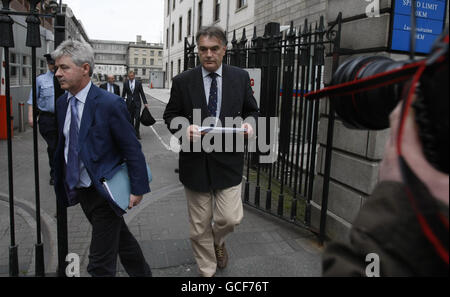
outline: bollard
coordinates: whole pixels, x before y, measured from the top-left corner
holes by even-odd
[[[19,102],[19,122],[19,132],[21,133],[26,131],[26,127],[25,120],[26,119],[25,114],[25,105],[23,102]]]

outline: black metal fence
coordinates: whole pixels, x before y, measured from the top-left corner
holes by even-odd
[[[260,68],[261,72],[260,116],[269,121],[271,117],[278,117],[278,142],[275,150],[277,157],[273,164],[260,163],[260,153],[246,153],[246,179],[244,195],[245,203],[293,223],[309,229],[318,234],[321,242],[324,238],[325,230],[329,175],[331,160],[331,147],[327,148],[321,218],[319,229],[311,227],[311,205],[317,160],[318,144],[318,129],[320,101],[305,101],[305,94],[323,87],[323,72],[325,56],[333,56],[333,72],[338,64],[339,54],[341,13],[332,27],[326,28],[323,16],[318,23],[311,24],[306,19],[301,27],[295,29],[292,22],[288,31],[280,32],[280,23],[270,23],[265,26],[265,34],[261,37],[256,36],[256,27],[251,41],[247,39],[245,29],[240,40],[236,40],[236,31],[233,35],[232,47],[227,50],[224,63],[243,68]],[[191,43],[185,38],[184,69],[187,70],[200,64],[193,37]],[[332,135],[334,119],[330,120],[331,132],[326,138],[332,142]]]
[[[36,49],[41,47],[40,18],[54,18],[55,44],[55,48],[64,40],[65,30],[65,16],[62,12],[62,4],[60,0],[59,4],[55,1],[28,0],[29,11],[23,12],[10,9],[10,4],[11,0],[2,0],[2,7],[0,7],[0,48],[4,49],[5,62],[4,66],[5,70],[5,78],[6,112],[8,163],[9,201],[10,215],[10,236],[9,259],[9,275],[14,277],[19,275],[18,246],[15,236],[15,208],[14,195],[12,146],[11,123],[12,116],[10,102],[10,72],[9,49],[15,47],[13,26],[15,21],[10,16],[25,16],[27,25],[26,47],[30,48],[32,59],[32,87],[33,109],[33,146],[34,162],[36,222],[35,267],[35,274],[40,277],[45,276],[44,245],[42,239],[41,225],[39,175],[38,148],[37,114],[38,114],[36,89],[37,65],[36,60]],[[65,276],[65,268],[67,264],[65,258],[68,253],[67,224],[67,215],[66,208],[60,201],[56,200],[57,208],[58,264],[57,276]],[[55,98],[58,98],[63,92],[59,86],[57,80],[55,80]]]

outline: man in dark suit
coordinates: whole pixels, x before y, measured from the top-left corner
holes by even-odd
[[[139,130],[140,126],[141,104],[141,99],[147,109],[148,108],[148,104],[143,90],[142,83],[136,80],[134,71],[130,71],[128,75],[128,80],[124,84],[122,93],[122,97],[126,99],[127,105],[130,115],[132,124],[135,128],[137,138],[141,139]]]
[[[179,168],[180,180],[185,187],[185,191],[188,203],[191,243],[200,274],[208,278],[215,275],[217,267],[222,268],[227,266],[228,256],[224,243],[226,235],[233,231],[235,226],[239,224],[243,217],[243,208],[241,198],[241,193],[243,162],[243,153],[235,152],[192,152],[181,150],[179,161]],[[178,75],[173,80],[170,99],[164,113],[164,119],[171,132],[175,134],[181,133],[176,129],[171,129],[171,123],[178,117],[185,117],[191,125],[185,130],[188,141],[196,142],[202,137],[197,123],[193,122],[193,113],[200,110],[202,123],[205,118],[216,118],[215,122],[225,123],[225,118],[243,118],[252,117],[256,119],[258,115],[258,107],[251,88],[249,74],[245,71],[238,68],[221,64],[226,51],[226,38],[223,30],[218,27],[207,27],[201,29],[196,36],[201,66]],[[241,121],[242,127],[247,129],[246,136],[251,136],[254,128],[248,123]]]
[[[79,203],[92,226],[92,234],[89,257],[88,272],[93,276],[114,276],[116,272],[117,254],[129,276],[151,276],[151,271],[136,240],[128,228],[122,216],[123,212],[113,204],[102,185],[102,180],[112,178],[124,160],[128,166],[131,191],[129,209],[139,204],[144,194],[150,191],[145,159],[130,123],[124,100],[118,96],[100,89],[91,83],[91,78],[94,67],[94,53],[90,45],[74,40],[66,40],[52,53],[57,69],[56,76],[62,88],[68,92],[57,100],[58,143],[55,154],[55,191],[57,196],[67,207]]]
[[[118,95],[116,96],[120,96],[120,88],[117,84],[113,83],[115,82],[115,77],[112,75],[108,75],[107,77],[107,81],[109,82],[100,85],[100,89],[101,88],[109,92]]]

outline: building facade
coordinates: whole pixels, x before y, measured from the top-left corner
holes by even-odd
[[[32,65],[31,48],[26,46],[27,27],[26,16],[11,16],[14,21],[13,28],[15,47],[9,49],[10,73],[10,86],[12,102],[13,115],[14,119],[19,119],[18,104],[27,101],[29,96],[32,84]],[[48,71],[47,66],[46,59],[43,55],[54,51],[54,22],[53,18],[41,18],[40,34],[41,38],[41,48],[36,48],[37,70],[37,76]],[[70,9],[66,6],[62,7],[66,13],[66,37],[90,42],[81,24],[77,20]],[[14,11],[23,12],[28,12],[30,8],[29,1],[21,0],[13,0],[10,4],[10,9]],[[5,91],[4,68],[0,73],[0,95],[4,95]],[[3,48],[0,48],[0,61],[2,66],[5,60]],[[18,120],[13,120],[14,127],[18,127]],[[37,9],[41,12],[41,6],[39,2]]]
[[[138,35],[135,42],[130,42],[128,45],[127,57],[127,61],[128,71],[134,70],[136,77],[144,82],[148,83],[150,78],[151,71],[163,71],[163,45],[159,43],[148,43],[139,35]]]
[[[228,41],[232,41],[233,32],[236,31],[237,36],[241,36],[244,29],[252,34],[255,20],[255,0],[210,0],[206,1],[202,0],[165,0],[164,19],[164,57],[163,61],[166,74],[166,86],[170,87],[172,78],[183,71],[184,67],[184,51],[185,39],[187,36],[190,43],[202,26],[217,25],[224,29],[227,33]],[[227,46],[232,46],[229,42]]]
[[[66,34],[65,35],[65,39],[80,40],[78,41],[86,42],[91,44],[90,40],[80,20],[77,19],[73,13],[73,12],[70,7],[69,7],[65,4],[63,4],[62,9],[65,14],[66,18],[65,19],[65,30]]]
[[[100,40],[90,40],[95,53],[95,61],[94,78],[101,81],[106,80],[106,75],[114,75],[117,80],[123,80],[123,79],[127,72],[127,54],[129,42],[116,41]]]

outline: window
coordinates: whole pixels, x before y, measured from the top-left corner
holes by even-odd
[[[38,65],[37,66],[38,74],[42,74],[46,73],[47,69],[46,64],[44,60],[39,60],[37,61]]]
[[[148,69],[142,69],[142,75],[145,76],[146,74],[146,70]]]
[[[166,61],[166,67],[165,65],[166,73],[166,80],[168,80],[168,74],[167,76],[168,72],[168,64]]]
[[[134,64],[137,65],[138,63],[138,58],[135,58],[134,60]]]
[[[22,78],[21,85],[31,85],[31,57],[23,55],[22,58]]]
[[[162,57],[162,51],[159,51],[158,53],[158,57]]]
[[[142,63],[142,65],[146,65],[146,58],[143,58]]]
[[[237,0],[237,9],[243,8],[243,7],[247,6],[247,0]]]
[[[170,13],[170,0],[167,0],[167,17]],[[176,0],[172,0],[174,1]]]
[[[172,81],[173,77],[173,61],[171,61],[171,69],[170,78]]]
[[[203,1],[200,1],[198,4],[198,14],[199,12],[198,19],[198,28],[199,30],[202,26],[202,22],[203,10]]]
[[[192,19],[191,21],[192,17],[192,12],[191,8],[188,12],[187,21],[187,36],[191,36],[191,25]]]
[[[150,56],[154,56],[155,54],[153,50],[151,51],[150,52]]]
[[[11,86],[15,86],[20,85],[19,74],[20,65],[18,60],[17,59],[17,55],[14,53],[10,53],[10,84]]]
[[[23,65],[29,65],[31,64],[31,60],[30,57],[23,55]]]
[[[179,20],[179,28],[178,41],[180,42],[182,39],[182,17],[180,17]]]
[[[171,44],[174,45],[174,24],[172,24],[172,31]]]
[[[175,10],[176,4],[176,0],[173,0],[173,10]]]
[[[215,3],[214,8],[214,12],[213,19],[215,22],[219,20],[220,18],[220,2],[222,1],[218,0],[214,0]]]
[[[178,62],[178,74],[182,73],[181,72],[181,59],[179,59]]]
[[[167,32],[166,39],[166,47],[168,50],[169,46],[169,29],[167,29],[167,30],[166,34]]]
[[[152,59],[154,58],[150,59],[150,65],[153,66],[154,64],[154,59]]]

